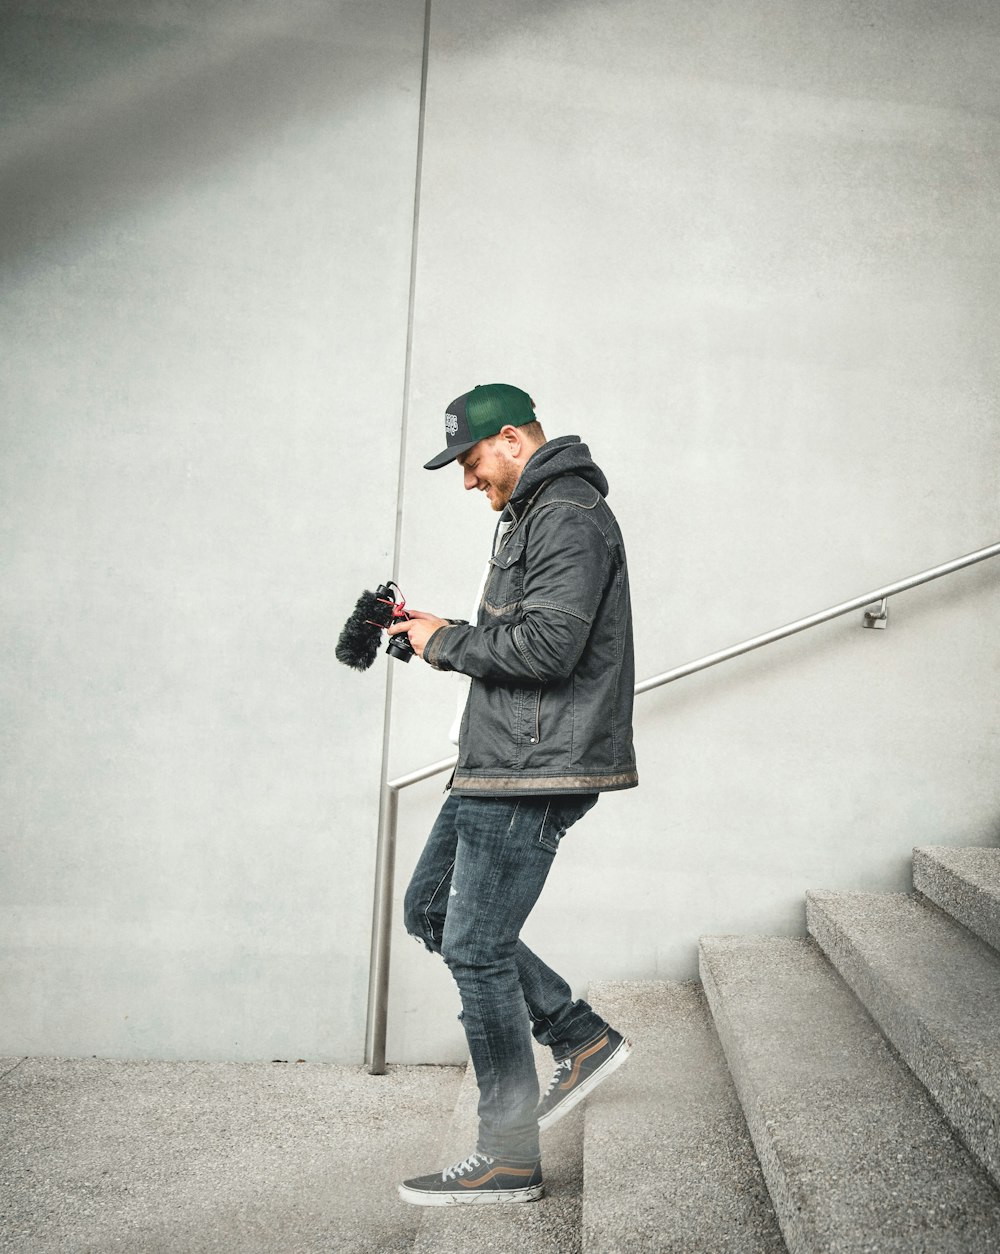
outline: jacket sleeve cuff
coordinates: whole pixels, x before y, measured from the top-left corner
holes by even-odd
[[[449,620],[447,624],[437,629],[429,638],[425,646],[422,659],[435,669],[442,670],[449,670],[453,669],[444,662],[441,655],[444,638],[455,626],[466,625],[460,622],[453,622]]]

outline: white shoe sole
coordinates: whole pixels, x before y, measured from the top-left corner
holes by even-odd
[[[432,1193],[409,1189],[406,1185],[398,1185],[399,1197],[405,1202],[415,1205],[432,1206],[444,1206],[468,1204],[504,1204],[530,1202],[540,1199],[544,1193],[544,1184],[524,1188],[503,1190],[471,1190],[462,1193],[452,1192],[436,1192]]]
[[[579,1104],[601,1083],[626,1062],[633,1048],[633,1043],[628,1038],[624,1038],[611,1056],[567,1097],[538,1120],[539,1129],[544,1130],[550,1127]]]

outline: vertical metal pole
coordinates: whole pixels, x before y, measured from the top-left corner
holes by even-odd
[[[371,1074],[385,1074],[390,942],[398,804],[398,791],[387,784],[387,765],[391,709],[392,669],[388,672],[383,733],[383,751],[373,915],[365,1061]],[[405,474],[414,317],[420,206],[431,23],[431,0],[425,0],[420,95],[415,166],[407,325],[400,434],[400,446],[396,502],[396,520],[392,572],[393,581],[398,575]]]
[[[380,805],[377,847],[366,1039],[365,1060],[370,1073],[377,1076],[385,1073],[392,910],[398,807],[398,791],[387,784],[383,784]]]

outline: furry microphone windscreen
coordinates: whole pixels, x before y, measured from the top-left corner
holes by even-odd
[[[379,623],[387,623],[392,608],[379,600],[373,592],[365,590],[360,597],[354,610],[345,624],[338,641],[335,654],[338,661],[361,672],[370,668],[378,654],[383,628]]]

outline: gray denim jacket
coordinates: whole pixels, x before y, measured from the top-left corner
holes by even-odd
[[[542,792],[608,791],[633,787],[638,783],[632,736],[634,661],[629,586],[625,550],[616,519],[606,503],[608,481],[577,436],[568,436],[546,442],[528,461],[503,518],[514,522],[492,559],[475,625],[454,622],[437,630],[428,641],[423,658],[436,668],[471,675],[472,683],[461,726],[458,762],[451,786],[457,795],[534,794]]]

